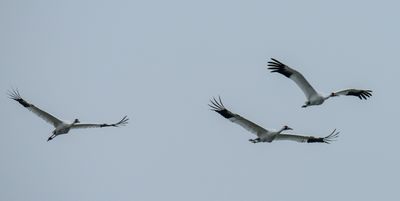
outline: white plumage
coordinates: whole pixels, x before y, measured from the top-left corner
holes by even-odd
[[[112,124],[81,124],[79,120],[77,119],[76,119],[71,123],[64,121],[63,121],[44,111],[22,99],[18,91],[16,90],[11,90],[13,91],[9,91],[9,97],[14,100],[18,102],[23,106],[41,118],[55,127],[55,129],[52,133],[52,134],[48,139],[47,141],[51,140],[57,136],[62,134],[66,134],[71,130],[69,129],[90,128],[94,128],[111,127],[109,126],[115,127],[122,126],[127,124],[129,119],[125,115],[119,122]]]
[[[253,134],[257,135],[257,138],[248,140],[253,143],[264,142],[270,142],[278,140],[287,140],[299,142],[303,143],[307,142],[308,143],[328,143],[328,144],[338,137],[339,133],[335,129],[332,133],[325,137],[321,137],[305,136],[301,135],[285,134],[281,132],[288,130],[292,130],[291,128],[285,125],[280,130],[276,131],[271,131],[264,128],[237,114],[233,113],[226,109],[222,102],[220,98],[218,100],[214,98],[211,100],[211,104],[209,104],[212,110],[218,113],[232,122],[237,124],[241,126]]]
[[[301,107],[305,107],[313,105],[321,105],[326,100],[332,97],[342,95],[351,96],[355,96],[361,99],[366,99],[372,95],[372,90],[352,89],[347,89],[335,92],[332,92],[329,96],[324,96],[318,93],[309,83],[302,74],[286,65],[275,59],[271,58],[272,61],[268,62],[269,69],[273,72],[277,72],[289,78],[295,82],[303,92],[308,100],[304,103],[306,104]]]

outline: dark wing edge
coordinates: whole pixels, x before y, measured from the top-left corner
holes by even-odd
[[[268,61],[268,66],[271,66],[267,68],[270,69],[272,73],[276,72],[281,74],[289,78],[293,73],[294,70],[289,67],[288,66],[273,58],[270,59],[273,61]]]
[[[356,96],[361,100],[365,100],[370,97],[372,96],[372,90],[351,90],[345,95],[352,96]]]
[[[333,93],[333,96],[338,95],[354,96],[358,97],[361,100],[366,100],[370,97],[372,96],[372,90],[354,89],[347,89],[343,90],[336,92]]]
[[[214,96],[211,100],[210,99],[211,104],[208,104],[212,111],[214,111],[218,113],[224,117],[225,118],[229,119],[235,116],[236,115],[226,109],[221,100],[220,96],[219,95],[217,100]]]
[[[17,89],[13,89],[8,91],[9,98],[14,100],[18,102],[23,106],[47,122],[51,124],[55,127],[56,127],[63,122],[62,121],[50,114],[45,111],[44,111],[30,103],[29,103],[23,99],[22,98],[18,90]]]
[[[115,127],[124,126],[129,123],[128,122],[129,118],[126,116],[124,116],[119,122],[112,124],[100,124],[100,128],[105,127],[111,127],[109,126]]]
[[[14,100],[18,102],[23,106],[25,107],[29,107],[32,105],[23,99],[22,98],[18,90],[19,89],[10,89],[12,90],[8,90],[8,94],[9,98]]]
[[[286,65],[277,60],[273,58],[270,59],[273,60],[268,62],[268,66],[271,66],[267,69],[270,69],[272,73],[277,72],[281,74],[294,81],[297,85],[303,92],[308,100],[310,97],[316,94],[317,94],[317,92],[306,79],[302,74]]]
[[[314,137],[310,137],[307,141],[307,143],[324,143],[328,144],[332,143],[332,142],[337,140],[338,137],[340,132],[336,132],[336,130],[335,128],[332,132],[332,133],[325,137],[320,138]]]
[[[256,134],[268,132],[267,130],[260,126],[244,118],[237,114],[235,114],[226,109],[222,102],[220,97],[217,99],[214,97],[210,100],[211,104],[207,104],[211,107],[211,110],[216,112],[220,114],[220,115],[234,123],[238,124],[239,125],[250,132]]]

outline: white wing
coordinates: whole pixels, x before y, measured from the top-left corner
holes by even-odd
[[[241,126],[250,132],[255,134],[258,135],[269,132],[269,131],[258,125],[252,122],[237,114],[235,114],[226,109],[224,105],[223,105],[221,100],[220,97],[218,102],[214,97],[212,101],[211,99],[211,104],[209,104],[212,110],[218,113],[224,117],[237,124]]]
[[[127,124],[129,119],[129,118],[126,117],[128,116],[124,116],[119,122],[112,124],[74,124],[71,128],[71,129],[75,129],[90,128],[97,128],[110,127],[110,126],[114,127],[123,126]]]
[[[371,96],[372,96],[372,90],[368,90],[354,89],[346,89],[337,92],[331,93],[334,95],[332,96],[342,95],[351,96],[355,96],[361,99],[365,99],[365,100]]]
[[[302,143],[328,143],[328,144],[333,141],[338,137],[339,133],[340,132],[336,132],[336,128],[332,133],[325,137],[321,137],[305,136],[299,135],[283,134],[279,134],[275,136],[274,140],[287,140],[294,141]]]
[[[302,74],[286,65],[273,58],[270,59],[273,60],[268,62],[269,69],[273,72],[277,72],[289,78],[295,82],[298,85],[305,95],[307,99],[310,99],[310,97],[317,94],[315,90],[304,77]]]
[[[9,91],[9,97],[14,100],[18,102],[23,106],[41,118],[47,122],[51,124],[55,127],[56,127],[61,124],[62,124],[62,121],[48,113],[38,108],[32,104],[29,103],[23,99],[21,97],[18,91],[16,90],[11,90],[13,91]]]

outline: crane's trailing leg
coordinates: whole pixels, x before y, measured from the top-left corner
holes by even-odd
[[[309,106],[310,104],[309,100],[308,102],[307,100],[303,106],[302,104],[302,108],[305,108]]]
[[[47,141],[49,141],[56,137],[56,135],[54,134],[50,136]]]
[[[260,139],[261,138],[258,138],[254,139],[249,139],[249,141],[253,143],[257,143],[261,142]]]

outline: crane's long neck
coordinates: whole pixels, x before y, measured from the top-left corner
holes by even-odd
[[[270,136],[273,140],[276,136],[281,135],[281,131],[282,133],[285,129],[286,131],[288,127],[286,126],[283,127],[279,130],[270,134]]]
[[[71,127],[75,125],[76,124],[80,123],[81,122],[77,119],[76,119],[71,123]]]
[[[323,97],[324,101],[334,96],[331,94],[327,96],[325,96]]]
[[[285,127],[283,127],[275,133],[279,134],[285,130]]]

